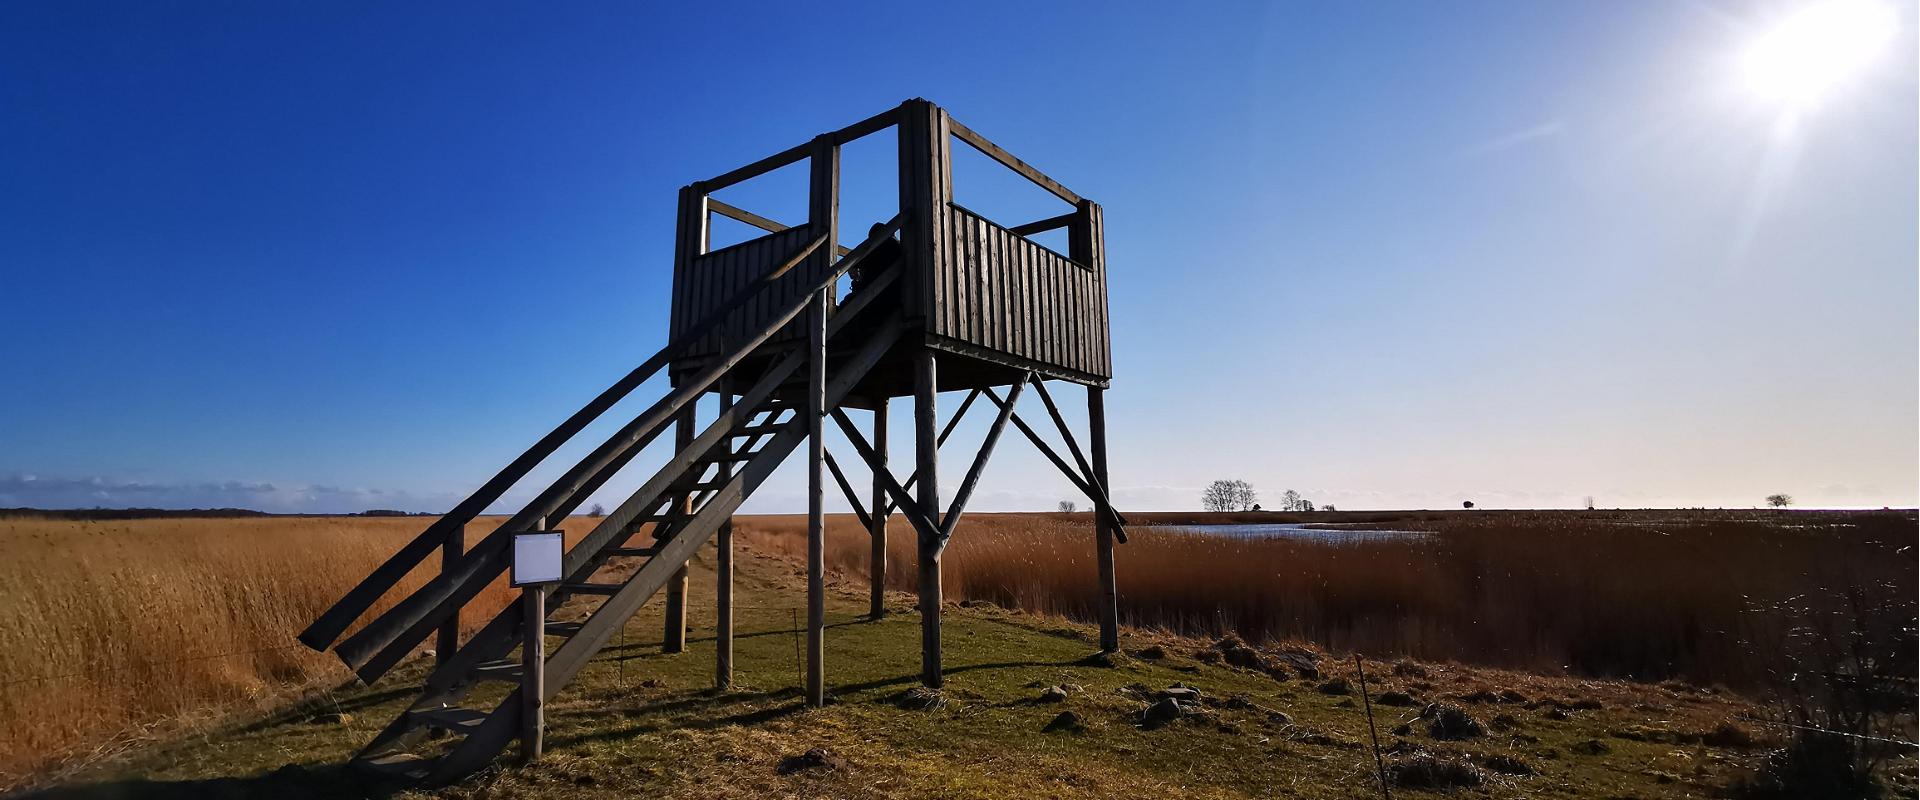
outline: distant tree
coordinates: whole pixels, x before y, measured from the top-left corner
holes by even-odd
[[[1300,510],[1306,512],[1313,512],[1315,508],[1314,504],[1310,501],[1303,499],[1300,502]]]
[[[1257,512],[1262,511],[1261,504],[1255,503],[1252,507],[1251,511]]]
[[[598,518],[605,516],[605,508],[600,504],[595,504],[590,508],[589,515],[592,517]]]
[[[1468,500],[1463,502],[1463,509],[1473,509],[1475,506],[1474,501]]]
[[[1234,496],[1233,486],[1234,480],[1214,480],[1203,490],[1202,501],[1203,509],[1210,512],[1220,512],[1232,510]]]
[[[1766,502],[1770,507],[1779,508],[1784,508],[1793,504],[1794,499],[1791,495],[1783,493],[1778,493],[1766,496]]]
[[[1235,507],[1241,511],[1251,511],[1256,504],[1257,494],[1251,485],[1244,481],[1234,481],[1234,491]]]
[[[1331,504],[1325,504],[1321,510],[1327,512],[1332,512],[1336,511],[1335,505]]]
[[[1058,502],[1057,507],[1058,511],[1062,513],[1072,513],[1076,510],[1077,506],[1075,502],[1070,500],[1063,500]]]
[[[1283,492],[1281,506],[1282,510],[1292,512],[1300,511],[1302,500],[1297,491],[1289,489]]]
[[[1203,491],[1202,502],[1204,510],[1216,512],[1251,510],[1256,503],[1257,494],[1250,484],[1244,481],[1223,479],[1214,481]]]

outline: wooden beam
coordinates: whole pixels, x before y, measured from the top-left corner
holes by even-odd
[[[934,351],[923,347],[914,355],[915,418],[917,473],[921,477],[916,504],[927,513],[937,513],[940,506],[938,483],[938,444],[935,432],[937,392],[937,358]],[[938,530],[930,531],[923,527],[918,543],[919,573],[919,600],[922,628],[922,684],[930,689],[943,686],[940,614],[942,602],[941,549]]]
[[[1002,406],[970,468],[954,497],[941,523],[941,547],[943,548],[955,529],[1005,427],[1025,386],[1034,379],[1032,373],[1028,373],[1010,389],[1007,403]]]
[[[896,106],[853,124],[826,135],[837,145],[843,145],[880,131],[897,124],[900,108]]]
[[[885,487],[881,479],[882,474],[892,477],[887,465],[888,451],[888,409],[890,398],[881,397],[873,411],[873,443],[879,464],[873,468],[870,507],[875,510],[866,524],[870,537],[870,604],[869,615],[876,620],[886,616],[885,594],[886,586],[888,531],[888,513],[882,509],[887,499]]]
[[[686,643],[686,599],[689,581],[689,569],[683,564],[668,581],[663,612],[663,625],[662,654],[675,654],[684,652]],[[691,446],[696,435],[694,413],[697,406],[689,405],[675,421],[674,449],[676,453],[682,452]],[[695,497],[684,488],[687,484],[682,481],[683,490],[674,497],[671,506],[673,515],[691,516],[696,510]],[[706,468],[697,463],[687,470],[687,476],[695,476]],[[666,532],[671,536],[673,528],[665,528]]]
[[[862,502],[851,484],[829,451],[823,450],[823,457],[825,465],[849,504],[851,509],[864,530],[872,530],[873,519],[863,506]]]
[[[1057,229],[1069,226],[1079,218],[1079,212],[1075,211],[1048,218],[1008,228],[1010,232],[1021,236],[1025,236]]]
[[[1106,513],[1095,513],[1097,577],[1101,594],[1098,612],[1100,623],[1100,644],[1103,652],[1116,652],[1119,648],[1118,633],[1117,585],[1114,554],[1115,535],[1119,530],[1109,506]],[[1093,477],[1096,483],[1104,489],[1108,487],[1106,427],[1103,389],[1089,387],[1088,394],[1089,438],[1093,457]]]
[[[885,490],[893,497],[895,509],[908,519],[922,538],[938,538],[938,527],[931,520],[930,516],[917,499],[912,496],[884,470],[876,470],[876,475],[883,483]],[[830,414],[856,451],[871,468],[878,463],[878,455],[857,428],[841,409],[835,408]]]
[[[1043,404],[1079,468],[1082,475],[1087,477],[1089,484],[1098,485],[1104,490],[1105,486],[1095,479],[1093,470],[1077,443],[1062,415],[1052,398],[1043,381],[1036,381],[1035,385]]]
[[[435,658],[436,666],[444,666],[459,648],[460,616],[457,611],[443,623],[438,632],[435,650]],[[465,525],[452,526],[442,547],[440,570],[441,574],[448,573],[462,556],[465,545]]]
[[[778,233],[791,229],[791,227],[732,205],[718,199],[709,197],[706,202],[710,211],[771,233]],[[850,248],[836,244],[835,251],[837,255],[844,255],[851,252]]]
[[[803,143],[707,180],[694,183],[693,187],[698,191],[709,194],[797,162],[807,157],[810,151],[811,143]]]
[[[966,412],[980,394],[980,388],[974,388],[968,393],[947,423],[942,429],[936,441],[936,447],[942,446],[965,416]],[[912,489],[920,478],[917,469],[902,486],[906,489]],[[883,508],[882,515],[889,514],[894,510],[894,505],[889,501]],[[876,449],[880,449],[880,444],[876,443]]]
[[[542,756],[544,745],[544,707],[545,687],[544,678],[545,601],[546,587],[539,585],[522,586],[522,674],[518,696],[520,708],[520,756],[522,764],[534,762]]]
[[[733,685],[734,616],[733,601],[734,577],[734,554],[733,525],[730,517],[718,527],[716,539],[716,586],[715,687],[723,692]],[[733,380],[730,376],[719,383],[719,413],[725,415],[734,407]],[[719,474],[722,479],[730,480],[732,476],[732,464],[719,464]],[[743,450],[751,449],[752,440],[741,444]]]
[[[825,597],[824,422],[826,408],[827,326],[835,293],[828,287],[815,292],[810,320],[807,324],[810,366],[804,413],[808,439],[808,618],[806,694],[808,705],[819,708],[825,704],[824,677]],[[811,143],[808,224],[814,230],[826,232],[830,240],[837,239],[840,179],[840,150],[829,136],[820,136]],[[818,263],[823,272],[830,264],[830,259],[823,256]]]
[[[949,125],[954,136],[1020,175],[1070,204],[1078,205],[1083,199],[1078,195],[958,121],[950,118]]]

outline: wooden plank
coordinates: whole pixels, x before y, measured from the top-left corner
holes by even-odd
[[[457,611],[443,623],[438,632],[435,650],[435,660],[437,665],[444,666],[459,648],[460,616]],[[448,534],[442,548],[440,569],[442,574],[448,573],[462,556],[465,544],[465,525],[454,526]]]
[[[936,435],[937,357],[934,351],[923,347],[915,354],[915,420],[917,473],[920,477],[916,504],[927,513],[936,513],[940,506],[938,484],[938,443]],[[943,683],[940,620],[942,597],[940,556],[941,550],[937,535],[922,529],[918,541],[919,600],[922,628],[922,684],[929,688],[939,688]]]
[[[985,468],[1025,386],[1034,379],[1032,373],[1028,373],[1010,389],[1007,403],[1003,406],[989,430],[974,460],[940,523],[941,540],[939,545],[943,550],[960,520],[966,506]]]
[[[873,518],[866,509],[865,505],[829,450],[823,450],[822,454],[826,468],[841,491],[851,510],[863,529],[871,530]]]
[[[1081,197],[971,129],[955,120],[950,120],[949,124],[953,135],[999,163],[1070,204],[1076,205],[1081,202]]]
[[[835,145],[844,145],[850,142],[878,132],[897,124],[901,107],[897,106],[826,135]]]
[[[723,692],[733,685],[734,624],[733,594],[734,588],[734,556],[733,525],[730,518],[717,529],[716,567],[715,687]],[[734,408],[733,378],[729,377],[720,383],[719,411],[723,416]],[[731,479],[731,464],[721,464],[720,468],[722,476]]]
[[[1110,501],[1095,513],[1097,577],[1101,593],[1098,615],[1100,623],[1100,644],[1103,652],[1117,652],[1118,646],[1117,584],[1114,554],[1115,527],[1112,521],[1113,513]],[[1110,497],[1107,459],[1104,390],[1096,387],[1088,387],[1089,437],[1093,460],[1093,481]]]
[[[884,509],[886,491],[881,479],[883,473],[889,480],[892,476],[887,472],[888,432],[888,409],[890,398],[880,397],[873,412],[873,442],[878,462],[871,467],[873,474],[869,508],[873,509],[867,527],[870,537],[869,577],[870,581],[870,617],[880,619],[886,615],[885,595],[887,566],[888,514]]]
[[[683,565],[668,579],[663,614],[663,629],[662,652],[666,654],[676,654],[684,651],[686,643],[686,599],[689,582],[689,570]],[[675,421],[675,453],[685,452],[693,443],[695,436],[695,406],[690,405]],[[693,499],[685,490],[675,495],[671,508],[675,514],[691,516],[696,510]],[[703,469],[696,463],[692,470],[696,472]]]
[[[781,151],[775,154],[722,174],[706,181],[697,182],[693,185],[700,191],[709,194],[797,162],[807,157],[810,151],[810,143],[805,143]]]
[[[707,205],[711,211],[771,233],[778,233],[793,229],[793,226],[789,226],[732,205],[715,198],[708,198]],[[852,252],[850,248],[835,244],[835,253],[840,256]]]
[[[915,529],[922,539],[934,539],[938,538],[938,526],[933,516],[938,510],[922,508],[918,500],[908,495],[905,488],[893,480],[891,475],[884,471],[876,471],[883,487],[891,497],[894,507]],[[834,408],[830,414],[857,453],[871,468],[876,464],[879,456],[842,409]]]
[[[808,705],[816,708],[824,705],[825,569],[824,565],[825,533],[823,473],[824,451],[824,416],[826,412],[826,374],[827,352],[826,329],[830,291],[817,293],[808,327],[810,335],[808,383],[806,399],[805,422],[808,438],[807,637],[806,701]]]
[[[1075,211],[1011,227],[1007,230],[1022,237],[1066,227],[1075,221],[1079,217],[1079,212]]]
[[[1094,473],[1087,459],[1083,454],[1063,416],[1052,398],[1043,381],[1035,381],[1036,389],[1043,402],[1044,406],[1083,475],[1092,476]]]
[[[534,585],[522,587],[523,638],[522,643],[521,685],[517,693],[520,701],[520,753],[522,763],[530,763],[541,758],[544,745],[545,660],[544,656],[545,586]]]

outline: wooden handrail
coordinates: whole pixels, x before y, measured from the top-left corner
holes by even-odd
[[[555,514],[566,501],[585,498],[642,449],[693,400],[806,308],[817,292],[829,291],[837,280],[901,227],[905,214],[897,216],[830,269],[801,298],[733,352],[663,398],[575,466],[514,517],[474,546],[450,574],[437,576],[334,648],[337,655],[369,683],[392,668],[429,630],[476,595],[505,567],[505,551],[512,533]],[[816,239],[807,252],[818,247],[822,239]]]
[[[770,233],[778,233],[790,230],[791,227],[709,196],[706,201],[709,211],[746,224]],[[835,244],[836,255],[843,256],[851,252],[850,248]]]
[[[1010,232],[1021,236],[1025,236],[1066,227],[1074,223],[1083,215],[1077,210],[1076,211],[1007,228]]]
[[[721,306],[596,397],[540,440],[369,574],[298,635],[299,641],[316,650],[323,650],[335,642],[347,627],[425,558],[438,550],[450,532],[471,521],[542,461],[669,363],[678,352],[711,334],[755,296],[814,253],[828,238],[822,233],[797,250],[795,254],[731,296]]]
[[[1079,205],[1083,198],[1064,186],[958,121],[949,117],[948,122],[952,134],[972,147],[1070,204]]]
[[[705,181],[697,182],[691,185],[702,194],[708,194],[759,176],[802,160],[811,154],[815,143],[810,141],[781,151],[773,155]],[[835,145],[842,145],[896,124],[899,108],[894,107],[849,126],[823,135]]]

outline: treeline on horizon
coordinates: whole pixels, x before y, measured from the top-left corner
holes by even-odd
[[[312,517],[382,517],[439,516],[438,512],[408,512],[396,510],[375,509],[359,512],[330,514],[276,513],[240,508],[169,509],[159,508],[101,508],[79,509],[44,509],[28,507],[0,508],[0,517],[21,517],[72,520],[112,520],[190,518]]]

